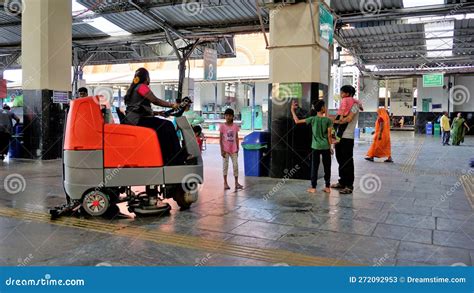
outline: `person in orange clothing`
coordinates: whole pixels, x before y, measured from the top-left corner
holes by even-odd
[[[388,157],[384,162],[388,162],[393,163],[391,155],[390,129],[390,118],[386,109],[382,108],[378,108],[378,118],[375,127],[375,131],[373,143],[369,149],[365,159],[369,161],[374,161],[374,157],[381,158]]]

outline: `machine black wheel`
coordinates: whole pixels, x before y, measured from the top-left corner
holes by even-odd
[[[104,214],[110,207],[111,203],[109,195],[104,192],[104,190],[93,190],[85,193],[82,199],[82,209],[88,214],[92,216],[100,216]]]
[[[178,205],[182,210],[189,209],[191,205],[194,201],[191,200],[192,197],[190,196],[189,192],[186,192],[181,185],[176,185],[178,186],[173,186],[170,190],[171,193],[173,198],[177,203]]]

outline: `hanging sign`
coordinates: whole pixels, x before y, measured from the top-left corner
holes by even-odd
[[[205,48],[204,53],[204,80],[210,81],[214,81],[217,80],[217,73],[216,75],[217,69],[217,51],[213,49],[209,48]]]

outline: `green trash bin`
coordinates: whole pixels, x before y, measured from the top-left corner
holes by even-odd
[[[434,136],[440,136],[441,132],[441,129],[440,124],[436,123],[434,125]]]

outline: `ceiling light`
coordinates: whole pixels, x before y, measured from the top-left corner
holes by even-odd
[[[72,9],[73,13],[88,11],[80,15],[87,16],[91,16],[82,20],[83,22],[88,24],[101,31],[111,36],[121,36],[132,35],[128,32],[104,18],[97,14],[97,17],[94,17],[95,13],[91,11],[86,7],[80,4],[76,0],[72,0]]]
[[[111,36],[122,36],[128,35],[132,34],[124,30],[118,26],[109,21],[103,17],[99,17],[97,18],[87,20],[87,23],[92,26],[101,31]]]

